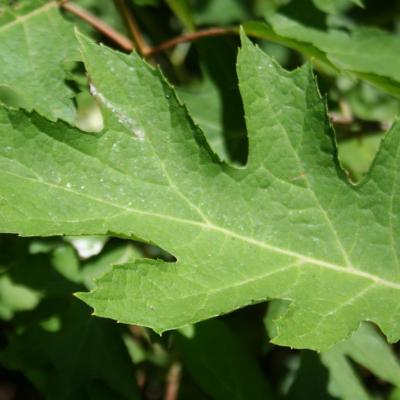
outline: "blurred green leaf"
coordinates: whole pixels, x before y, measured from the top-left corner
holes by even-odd
[[[342,75],[337,78],[336,83],[331,90],[330,98],[339,102],[343,101],[347,103],[354,117],[367,121],[379,121],[383,124],[391,124],[400,112],[400,100],[378,89],[364,81],[359,81]]]
[[[319,378],[325,377],[325,381],[329,381],[328,387],[330,395],[345,400],[368,400],[372,399],[350,360],[367,369],[377,377],[398,387],[400,383],[400,363],[390,347],[376,328],[364,322],[355,333],[348,339],[337,344],[328,351],[319,354],[322,362],[328,370],[329,376],[318,367],[314,356],[307,355],[307,367],[303,366],[295,375],[295,379],[289,390],[289,398],[308,398],[310,394],[306,395],[307,390],[313,390],[315,385],[319,385],[319,390],[315,389],[316,393],[321,391],[322,398],[325,398],[324,387]],[[273,301],[270,305],[269,311],[264,319],[265,325],[270,336],[274,336],[276,332],[276,322],[288,311],[289,303],[282,301]]]
[[[246,20],[251,16],[250,2],[246,0],[194,0],[192,3],[192,7],[193,17],[197,25],[225,25]]]
[[[12,281],[8,275],[4,274],[0,274],[0,319],[7,320],[12,318],[16,312],[34,309],[38,304],[41,298],[40,293],[29,288],[23,285],[17,284]]]
[[[86,10],[125,35],[129,35],[129,32],[118,8],[116,5],[114,0],[81,0],[77,1],[77,5],[85,10]],[[108,39],[102,35],[92,27],[84,21],[68,13],[64,13],[64,17],[74,22],[72,23],[79,28],[79,31],[92,36],[93,37],[103,41]],[[140,0],[125,0],[126,3],[133,2],[139,5]],[[147,0],[147,2],[151,3],[151,2],[155,3],[159,0]],[[142,0],[143,4],[146,0]]]
[[[387,399],[390,400],[400,400],[400,390],[399,388],[395,388],[390,394],[389,398]]]
[[[177,92],[180,99],[184,102],[188,109],[190,114],[194,121],[203,131],[211,147],[222,160],[228,160],[229,158],[225,143],[223,121],[223,107],[218,90],[210,79],[205,78],[202,82],[194,84],[189,87],[178,87]]]
[[[238,87],[235,65],[236,55],[236,43],[228,38],[210,38],[198,42],[196,46],[201,57],[204,78],[202,82],[190,87],[178,88],[178,94],[188,108],[191,116],[202,129],[209,143],[222,160],[227,160],[241,164],[246,163],[247,151],[247,137],[244,119],[243,107]]]
[[[313,0],[314,4],[320,9],[325,12],[334,14],[338,13],[344,9],[342,8],[345,8],[352,4],[355,4],[363,8],[363,4],[361,0]]]
[[[333,397],[328,392],[327,384],[329,379],[328,371],[322,364],[317,354],[310,351],[302,351],[299,360],[300,364],[295,372],[295,377],[289,388],[288,393],[283,397],[286,400],[310,399],[315,400],[333,400]]]
[[[358,182],[364,178],[367,174],[376,155],[382,140],[383,134],[376,133],[378,134],[358,137],[341,141],[338,146],[339,158],[343,166],[348,170],[353,182]]]
[[[325,365],[329,368],[330,376],[329,391],[339,399],[348,400],[372,400],[365,388],[363,386],[357,375],[349,361],[345,356],[332,350],[326,354],[322,354],[321,357]]]
[[[160,2],[160,0],[131,0],[133,3],[139,6],[151,6],[158,5]]]
[[[330,372],[330,380],[329,389],[331,393],[344,400],[351,400],[355,399],[366,400],[374,398],[368,392],[361,381],[348,358],[359,364],[384,381],[389,382],[397,387],[400,387],[400,365],[399,361],[379,332],[372,325],[364,323],[360,327],[352,336],[351,338],[337,345],[327,352],[321,354],[321,360],[326,365]]]
[[[223,400],[241,399],[264,400],[274,398],[267,382],[263,376],[255,360],[250,355],[235,336],[222,321],[216,319],[198,324],[194,327],[195,331],[193,337],[188,338],[181,334],[175,335],[175,342],[178,350],[181,354],[184,365],[200,387],[214,399]]]
[[[72,247],[58,239],[47,253],[30,254],[31,240],[2,235],[0,243],[3,250],[0,256],[0,265],[8,267],[0,278],[0,312],[8,309],[14,312],[19,311],[15,316],[13,329],[7,332],[7,344],[0,352],[0,362],[6,368],[23,372],[35,385],[47,399],[67,400],[87,399],[95,393],[100,392],[108,393],[108,399],[138,399],[139,395],[136,386],[134,370],[123,342],[118,327],[110,321],[95,318],[91,316],[88,308],[73,297],[71,293],[83,287],[76,284],[80,268],[77,264],[77,259]],[[12,279],[13,285],[8,284]]]
[[[390,33],[376,28],[364,27],[356,27],[349,33],[342,30],[336,30],[324,31],[303,25],[281,14],[274,14],[267,17],[268,22],[275,33],[283,38],[310,45],[314,47],[325,54],[327,59],[338,69],[356,74],[359,78],[364,79],[395,95],[400,97],[400,62],[397,55],[400,51],[400,38]]]
[[[391,348],[384,339],[380,332],[371,324],[363,323],[357,331],[353,334],[351,338],[337,345],[328,352],[321,355],[323,362],[328,365],[332,361],[331,357],[338,357],[338,354],[349,357],[357,363],[365,368],[384,381],[389,382],[395,386],[400,387],[400,366],[399,359],[396,357]]]
[[[12,335],[5,350],[0,352],[0,360],[7,368],[24,372],[48,400],[67,400],[88,399],[95,393],[106,391],[108,399],[136,399],[140,398],[135,382],[134,370],[122,341],[117,327],[112,322],[91,317],[88,308],[77,300],[72,300],[64,309],[58,308],[59,330],[49,329],[38,320],[24,326],[20,332]]]
[[[168,5],[182,23],[183,26],[189,31],[194,31],[195,27],[190,7],[188,0],[165,0]]]

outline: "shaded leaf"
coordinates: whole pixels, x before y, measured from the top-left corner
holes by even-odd
[[[248,1],[240,0],[230,1],[232,0],[221,0],[217,1],[209,0],[194,0],[192,4],[192,11],[195,22],[199,25],[207,24],[211,25],[215,24],[219,25],[230,24],[238,21],[242,21],[248,18],[250,14],[250,6]]]
[[[309,351],[302,351],[300,357],[300,365],[298,369],[294,380],[290,387],[285,399],[286,400],[292,400],[312,398],[314,400],[332,400],[332,398],[327,391],[328,373],[327,369],[322,365],[317,354]]]
[[[188,2],[188,0],[166,0],[166,2],[171,9],[176,15],[178,17],[182,24],[187,30],[192,31],[196,28],[195,27],[192,16],[190,6]]]
[[[10,278],[10,277],[4,274],[0,274],[0,319],[8,320],[12,318],[16,312],[21,311],[30,310],[36,307],[40,300],[40,293],[36,292],[25,286],[14,283]]]
[[[361,0],[313,0],[314,4],[320,9],[325,12],[335,14],[339,12],[343,7],[347,7],[351,4],[355,4],[361,7],[363,6],[363,4]]]
[[[244,25],[246,32],[260,38],[273,41],[303,53],[308,57],[315,57],[314,62],[322,68],[330,73],[341,71],[351,73],[364,80],[398,97],[400,96],[400,67],[399,60],[396,56],[400,50],[400,40],[397,36],[377,28],[363,27],[353,28],[349,33],[343,30],[333,29],[325,31],[304,25],[281,14],[276,13],[267,16],[268,23],[256,22],[249,22]]]
[[[194,326],[194,333],[190,338],[178,333],[175,337],[176,347],[181,354],[184,365],[203,390],[213,398],[221,400],[226,399],[273,399],[272,393],[256,362],[241,344],[241,343],[222,321],[214,319]]]
[[[135,372],[123,343],[118,327],[110,321],[92,318],[88,307],[73,298],[72,292],[83,288],[74,282],[68,280],[68,276],[76,279],[75,261],[66,249],[73,249],[60,240],[55,242],[53,248],[45,253],[31,254],[32,241],[3,235],[1,238],[2,252],[0,257],[1,265],[7,267],[6,272],[0,280],[0,287],[4,277],[14,283],[14,288],[24,288],[23,298],[16,296],[15,289],[10,298],[12,311],[25,311],[14,316],[13,324],[7,331],[7,341],[0,351],[0,362],[4,368],[23,372],[47,399],[86,399],[90,398],[135,399],[139,398],[135,380]],[[8,293],[2,290],[0,298],[0,312],[5,308],[4,300]],[[36,304],[26,304],[30,301]],[[21,307],[21,298],[24,302]]]
[[[342,141],[339,146],[339,157],[344,167],[348,170],[353,181],[358,182],[367,175],[367,174],[379,148],[383,134],[376,134],[374,135],[370,135],[363,137],[346,140]]]
[[[344,399],[365,398],[370,398],[366,389],[362,389],[361,384],[347,358],[349,357],[356,362],[373,373],[377,377],[398,387],[400,386],[400,364],[390,347],[376,329],[372,326],[368,324],[362,324],[358,330],[346,341],[337,345],[329,351],[321,355],[321,359],[331,372],[331,392]]]
[[[58,308],[59,314],[44,322],[36,321],[24,327],[22,331],[13,335],[6,349],[0,353],[0,359],[3,365],[10,369],[23,371],[47,399],[90,399],[93,393],[105,392],[107,396],[93,398],[134,399],[139,399],[139,394],[136,388],[134,370],[115,325],[108,321],[91,317],[86,306],[74,300],[70,305],[63,310]]]
[[[400,92],[400,62],[396,56],[400,50],[400,40],[397,36],[376,28],[359,27],[353,29],[350,33],[340,30],[323,31],[305,26],[280,14],[275,14],[268,17],[268,21],[276,34],[286,38],[314,46],[325,54],[329,61],[339,69],[351,72],[364,79],[398,96]]]

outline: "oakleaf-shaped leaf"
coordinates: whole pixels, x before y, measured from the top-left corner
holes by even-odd
[[[246,116],[249,141],[249,153],[246,167],[238,168],[220,162],[210,150],[202,134],[176,99],[174,92],[158,72],[135,55],[127,56],[96,45],[81,36],[82,52],[94,96],[104,109],[107,128],[102,134],[86,134],[65,124],[49,122],[38,116],[2,110],[0,114],[0,230],[24,235],[89,234],[116,234],[154,243],[174,255],[178,261],[170,264],[159,260],[140,260],[116,266],[98,281],[98,286],[93,292],[80,295],[100,316],[151,327],[159,332],[202,320],[254,303],[274,298],[291,301],[288,311],[276,322],[275,343],[300,348],[325,349],[346,337],[365,319],[378,324],[392,342],[400,338],[399,201],[398,154],[400,127],[397,123],[388,134],[368,178],[359,186],[352,186],[337,163],[332,129],[309,66],[288,73],[244,37],[238,61],[238,75]]]
[[[29,110],[34,110],[52,120],[62,119],[72,123],[75,119],[75,109],[72,99],[74,93],[65,81],[67,77],[64,64],[67,61],[75,61],[78,56],[77,42],[72,27],[61,17],[56,1],[46,2],[39,0],[27,2],[17,7],[10,5],[4,6],[1,11],[0,24],[0,104],[3,96],[7,98],[6,103]]]

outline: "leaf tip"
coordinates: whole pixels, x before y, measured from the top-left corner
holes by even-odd
[[[73,293],[73,296],[84,302],[88,304],[87,302],[88,300],[89,295],[90,297],[90,292],[77,292]]]
[[[250,47],[248,46],[253,44],[252,43],[250,39],[247,36],[244,28],[242,24],[240,27],[239,33],[241,42],[241,48],[244,49]]]
[[[162,329],[158,328],[152,328],[155,333],[161,337],[162,337],[163,333],[167,331],[166,330],[161,328]]]

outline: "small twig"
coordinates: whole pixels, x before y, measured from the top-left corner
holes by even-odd
[[[132,34],[135,43],[138,49],[139,53],[146,57],[148,57],[167,50],[179,44],[198,40],[205,37],[220,36],[233,34],[237,34],[237,29],[232,27],[226,28],[214,27],[183,35],[170,39],[153,48],[146,43],[139,29],[136,21],[126,4],[124,0],[114,0],[121,11]],[[132,51],[135,47],[133,42],[129,39],[92,14],[76,5],[69,0],[59,0],[59,6],[65,10],[83,20],[100,32],[106,36],[116,44],[126,51]]]
[[[120,11],[125,20],[128,27],[132,35],[133,39],[138,51],[142,55],[144,55],[151,52],[153,50],[148,45],[143,37],[139,28],[136,20],[134,16],[124,0],[114,0],[117,7]]]
[[[171,366],[168,372],[166,380],[166,387],[165,391],[164,400],[175,400],[178,398],[181,376],[181,364],[177,362],[176,362],[171,365]]]
[[[388,130],[384,128],[388,127],[383,125],[380,121],[366,121],[356,120],[353,122],[357,125],[353,128],[351,125],[341,124],[335,124],[335,128],[336,138],[339,142],[346,140],[355,139],[360,139],[364,138],[368,136],[375,135],[380,132]]]
[[[129,52],[133,50],[134,47],[132,41],[98,18],[86,10],[67,0],[62,0],[59,4],[60,7],[79,18],[86,22],[98,31],[105,35],[117,45],[124,50]]]
[[[139,389],[143,389],[145,385],[147,380],[146,371],[142,368],[137,368],[136,371],[136,381],[139,388]]]
[[[214,27],[183,35],[170,39],[151,49],[147,53],[143,53],[146,57],[151,56],[157,53],[165,51],[179,44],[191,41],[195,41],[205,37],[220,36],[233,34],[237,34],[237,30],[234,28],[226,28]]]
[[[349,125],[353,123],[354,121],[353,117],[352,116],[350,117],[346,115],[344,115],[340,113],[335,112],[331,112],[330,114],[330,118],[333,124],[344,125]]]
[[[354,118],[350,107],[348,103],[342,100],[340,101],[339,102],[339,106],[341,113],[337,113],[333,112],[331,114],[331,118],[332,122],[337,124],[344,125],[349,125],[353,123],[354,122]]]

